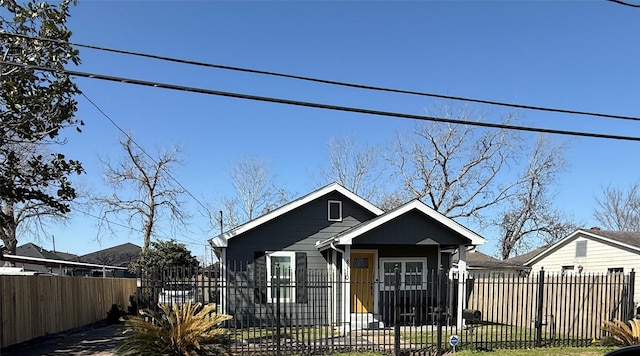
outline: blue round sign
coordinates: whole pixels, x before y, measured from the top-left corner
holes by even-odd
[[[450,338],[450,345],[455,347],[456,346],[459,344],[459,339],[457,335],[452,335]]]

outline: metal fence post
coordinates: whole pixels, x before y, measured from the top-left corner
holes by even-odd
[[[399,356],[400,354],[400,317],[399,319],[400,311],[400,304],[399,300],[400,292],[400,270],[398,265],[396,264],[394,268],[395,281],[394,286],[394,350],[394,355]]]
[[[634,319],[636,314],[636,310],[634,302],[635,284],[635,272],[633,268],[632,269],[629,275],[629,285],[628,306],[629,304],[628,320],[633,319]]]
[[[281,356],[281,347],[280,343],[281,339],[280,328],[280,268],[279,264],[276,264],[275,272],[276,270],[276,276],[275,291],[272,290],[272,294],[274,291],[276,295],[276,350],[276,355]]]
[[[535,343],[536,347],[542,347],[542,328],[543,324],[542,320],[543,318],[543,314],[544,282],[544,268],[540,268],[538,284],[537,303],[536,317],[535,321],[536,335]]]
[[[436,314],[437,336],[436,344],[437,348],[437,354],[438,356],[442,355],[442,310],[442,279],[443,271],[441,265],[437,272],[437,284],[436,306],[435,310]]]

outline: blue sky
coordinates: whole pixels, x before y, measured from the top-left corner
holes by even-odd
[[[208,1],[79,1],[67,26],[73,31],[73,42],[242,67],[386,87],[516,103],[637,116],[640,79],[639,54],[640,10],[603,1],[414,1],[408,2],[321,1],[282,1],[236,2]],[[221,196],[231,194],[230,165],[252,154],[270,162],[278,183],[300,196],[316,188],[318,171],[326,162],[326,140],[351,134],[360,143],[387,145],[398,131],[412,130],[414,121],[281,105],[78,78],[75,82],[94,103],[149,151],[180,144],[184,162],[174,174],[197,198],[215,203]],[[369,92],[169,63],[80,48],[82,65],[75,70],[202,88],[422,115],[436,101],[430,98]],[[638,142],[554,136],[556,140],[568,142],[569,171],[558,179],[556,204],[588,227],[596,224],[592,217],[595,199],[604,185],[626,186],[639,179]],[[102,169],[98,157],[120,158],[117,141],[121,132],[81,96],[78,115],[86,124],[82,134],[68,133],[69,143],[62,150],[84,163],[87,173],[79,179],[83,185],[101,191]],[[141,244],[140,236],[123,231],[114,236],[103,233],[97,242],[95,219],[75,213],[66,226],[53,228],[57,250],[81,254],[127,242]],[[637,122],[521,110],[522,123],[542,127],[633,136],[640,136]],[[187,233],[179,237],[198,255],[204,254],[206,221],[196,218]],[[197,204],[189,199],[187,206],[197,217]],[[480,250],[493,254],[496,246],[491,243]],[[159,236],[170,237],[170,231],[159,231]],[[492,108],[497,116],[504,108]],[[40,243],[51,249],[50,240]],[[493,242],[497,236],[484,236]]]

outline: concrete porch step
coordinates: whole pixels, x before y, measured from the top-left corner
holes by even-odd
[[[365,330],[380,329],[384,328],[384,323],[380,320],[380,316],[372,313],[351,313],[350,320],[351,330]]]

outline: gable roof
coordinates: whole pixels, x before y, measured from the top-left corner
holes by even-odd
[[[469,240],[471,245],[481,245],[488,241],[479,235],[451,219],[445,216],[418,200],[413,200],[399,207],[360,224],[333,237],[321,242],[315,244],[320,249],[330,246],[331,243],[342,244],[351,244],[351,240],[362,234],[386,223],[394,219],[411,211],[416,210],[421,212],[450,229]]]
[[[504,261],[509,263],[513,265],[525,266],[527,262],[534,258],[552,246],[553,245],[545,245],[523,254],[521,254],[505,260]]]
[[[338,192],[376,215],[380,215],[384,212],[374,205],[337,183],[332,183],[328,185],[299,198],[276,209],[237,227],[221,234],[209,240],[212,247],[226,247],[228,240],[238,235],[248,231],[272,220],[282,215],[298,208],[316,199],[333,192]]]
[[[551,246],[546,250],[529,260],[525,265],[530,265],[549,255],[558,249],[579,237],[584,237],[588,239],[599,241],[630,250],[635,251],[640,255],[640,232],[605,231],[593,228],[591,229],[579,229]]]
[[[132,262],[139,258],[141,251],[141,247],[131,243],[127,243],[115,246],[84,255],[79,257],[80,262],[102,265],[123,266],[127,266]]]
[[[518,266],[508,262],[505,260],[500,260],[479,251],[474,250],[472,251],[468,251],[466,255],[466,260],[468,268],[473,269],[500,268],[517,268]],[[452,262],[457,263],[459,259],[459,253],[456,251],[452,256]]]
[[[16,255],[19,256],[38,258],[51,259],[62,259],[64,260],[67,259],[57,253],[47,250],[33,243],[28,243],[16,247]],[[63,255],[68,256],[72,254],[65,254]]]

